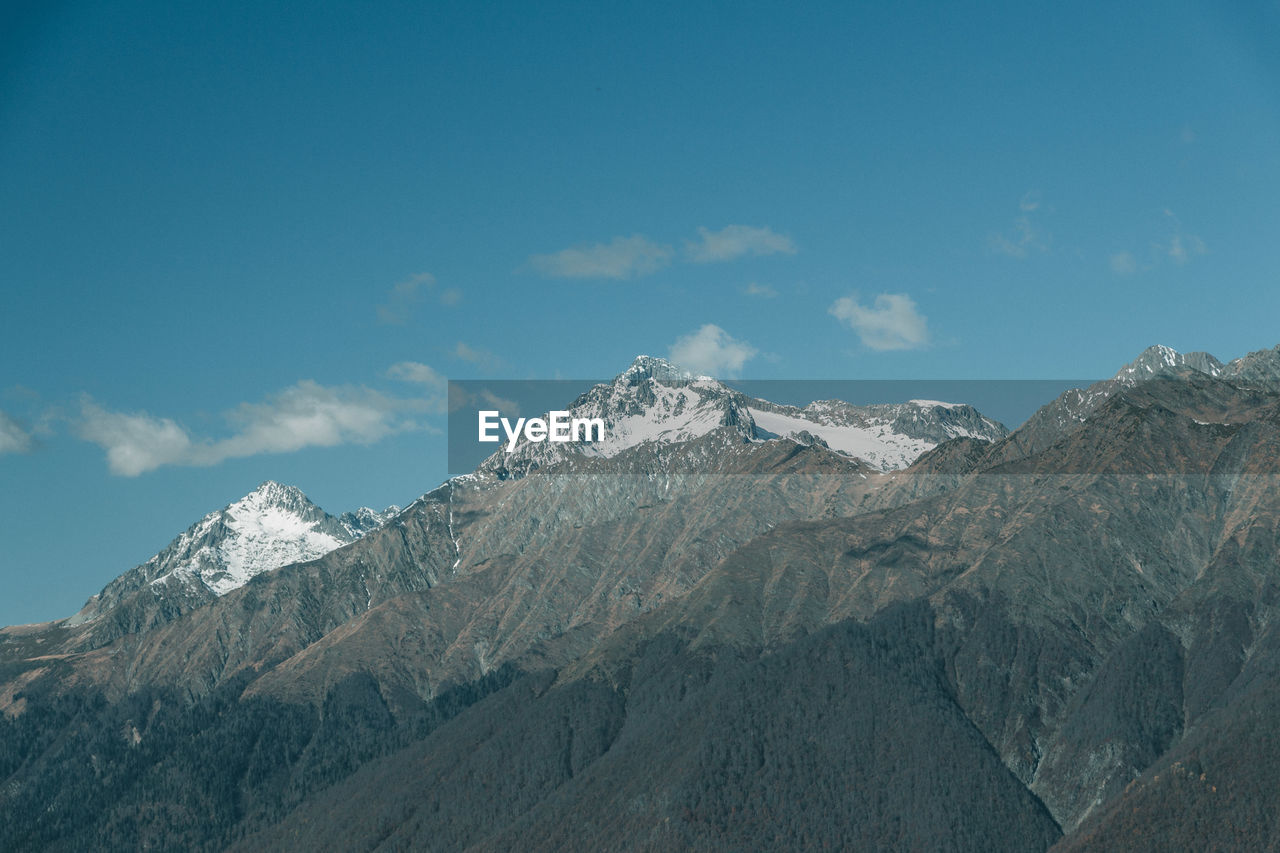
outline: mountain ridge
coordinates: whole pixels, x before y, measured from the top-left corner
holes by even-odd
[[[479,468],[503,478],[518,477],[535,468],[555,464],[575,455],[608,457],[646,442],[670,443],[690,440],[722,427],[734,428],[748,442],[807,434],[823,440],[831,449],[884,470],[903,468],[941,442],[963,435],[993,441],[1008,435],[1008,429],[965,404],[918,400],[886,404],[856,405],[836,400],[814,401],[804,406],[781,405],[749,396],[709,376],[695,375],[663,359],[642,355],[610,382],[595,384],[566,407],[572,418],[599,418],[605,425],[603,440],[563,445],[524,442],[512,452],[496,451]]]
[[[21,838],[150,840],[211,848],[286,849],[305,838],[322,847],[455,845],[477,849],[635,846],[761,849],[823,843],[836,847],[959,846],[989,849],[1177,848],[1180,837],[1223,848],[1265,828],[1238,805],[1234,828],[1208,823],[1216,784],[1240,803],[1267,804],[1274,773],[1241,767],[1241,751],[1225,739],[1280,722],[1280,584],[1273,575],[1280,534],[1280,390],[1267,383],[1276,350],[1250,355],[1229,375],[1196,356],[1206,371],[1154,348],[1072,428],[986,441],[957,431],[902,469],[884,470],[837,452],[815,433],[765,438],[730,421],[678,442],[640,441],[609,456],[576,454],[504,479],[491,470],[449,480],[353,545],[268,572],[173,620],[83,651],[64,627],[0,633],[0,764],[0,812],[24,819],[0,826],[0,846]],[[83,770],[90,755],[106,779],[155,779],[104,799]],[[201,814],[194,825],[163,814]]]

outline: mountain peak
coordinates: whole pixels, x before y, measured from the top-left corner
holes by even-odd
[[[257,499],[270,501],[295,499],[299,497],[306,498],[305,494],[298,487],[271,480],[266,480],[259,485],[242,499]]]
[[[688,371],[683,370],[665,359],[641,354],[636,357],[628,368],[617,378],[625,380],[633,384],[651,378],[661,382],[688,380],[694,378]]]
[[[318,520],[326,515],[300,488],[271,480],[267,480],[240,499],[226,506],[222,512],[232,517],[239,517],[247,515],[257,515],[274,510],[283,511],[310,521]]]
[[[908,403],[861,406],[834,400],[813,402],[801,408],[753,398],[709,376],[695,376],[662,358],[639,354],[629,368],[611,382],[595,385],[568,406],[572,418],[600,419],[604,427],[602,439],[582,444],[521,443],[513,452],[497,451],[480,466],[502,479],[523,477],[530,471],[578,456],[608,458],[640,445],[670,445],[694,440],[720,429],[728,429],[742,443],[794,438],[809,446],[819,439],[831,450],[883,470],[904,468],[940,442],[963,436],[994,442],[1009,431],[965,404],[923,400]]]
[[[1172,348],[1164,345],[1153,345],[1146,348],[1139,356],[1116,373],[1112,380],[1128,385],[1162,374],[1170,373],[1182,368],[1187,368],[1216,377],[1222,374],[1224,366],[1218,359],[1206,352],[1180,353]]]
[[[1251,352],[1230,362],[1224,372],[1232,378],[1239,381],[1273,387],[1280,385],[1280,344],[1271,349],[1265,349]]]
[[[267,479],[242,498],[204,516],[144,564],[118,577],[67,622],[70,626],[89,622],[142,589],[151,588],[155,601],[166,600],[199,603],[237,589],[256,576],[292,563],[315,559],[382,526],[401,511],[394,505],[380,512],[363,507],[334,518],[310,500],[298,487]]]

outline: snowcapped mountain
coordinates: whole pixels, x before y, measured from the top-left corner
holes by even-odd
[[[788,437],[804,441],[809,436],[818,438],[831,449],[862,460],[883,471],[905,468],[926,452],[947,440],[964,436],[995,442],[1009,432],[1000,424],[983,416],[970,405],[927,400],[912,400],[904,403],[857,406],[838,400],[816,401],[803,407],[781,406],[754,399],[748,410],[755,424],[757,438]]]
[[[603,440],[590,443],[522,443],[510,454],[499,451],[480,466],[503,477],[518,477],[532,469],[556,463],[573,454],[608,458],[646,443],[674,444],[693,440],[723,427],[739,434],[744,441],[764,441],[784,438],[823,445],[884,471],[904,468],[925,452],[951,438],[965,436],[995,441],[1009,432],[968,405],[916,399],[905,403],[858,406],[838,400],[817,401],[802,407],[780,405],[750,397],[708,376],[691,376],[664,359],[642,355],[610,382],[596,385],[568,406],[571,418],[600,418],[606,427]]]
[[[391,506],[380,512],[365,507],[334,518],[308,499],[300,489],[268,480],[244,497],[203,517],[147,562],[120,576],[89,601],[67,624],[76,625],[91,621],[143,588],[149,588],[156,596],[198,602],[221,596],[244,585],[255,576],[291,563],[314,559],[358,539],[399,513],[399,507]]]

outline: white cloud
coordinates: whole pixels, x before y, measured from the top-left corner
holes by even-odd
[[[128,414],[108,411],[87,400],[82,407],[80,429],[81,437],[100,446],[106,451],[109,469],[115,474],[132,477],[165,465],[178,464],[205,464],[195,460],[202,450],[194,446],[187,432],[171,419],[154,417],[145,413]]]
[[[133,477],[166,465],[210,466],[228,459],[353,443],[368,444],[417,425],[404,414],[429,410],[429,401],[397,399],[363,387],[327,387],[305,379],[261,402],[242,404],[225,416],[236,430],[231,436],[218,440],[194,438],[174,420],[144,413],[109,412],[86,398],[81,405],[80,436],[104,448],[111,473]]]
[[[920,314],[915,303],[908,295],[883,293],[876,296],[870,307],[862,305],[855,295],[839,298],[829,307],[829,313],[853,329],[858,335],[864,345],[875,350],[908,350],[925,346],[929,340],[927,318]]]
[[[774,298],[778,296],[777,290],[769,285],[764,285],[753,282],[747,285],[743,291],[746,295],[764,298]]]
[[[746,362],[757,354],[757,350],[745,342],[733,338],[721,328],[713,324],[706,324],[696,331],[678,338],[670,347],[669,357],[672,362],[691,373],[715,376],[731,376],[737,374]]]
[[[4,412],[0,410],[0,454],[9,453],[23,453],[29,451],[32,446],[31,436],[12,418]]]
[[[387,374],[390,378],[401,381],[423,385],[436,390],[443,390],[447,383],[446,378],[435,369],[425,364],[406,361],[394,364],[388,369]]]
[[[304,380],[261,403],[240,405],[229,417],[242,428],[238,434],[213,445],[217,459],[234,458],[269,452],[290,452],[313,446],[334,446],[350,443],[367,444],[412,426],[399,419],[398,414],[407,407],[420,408],[411,402],[391,398],[373,390],[359,387],[327,387],[310,380]]]
[[[624,279],[651,274],[669,263],[673,254],[671,247],[656,243],[639,233],[628,237],[616,237],[608,243],[574,247],[549,254],[531,256],[528,261],[531,267],[543,276],[569,278],[601,278]]]
[[[424,410],[434,413],[443,413],[447,411],[447,394],[448,380],[443,374],[428,365],[416,362],[405,361],[394,364],[387,371],[387,376],[392,379],[421,386],[428,395],[421,403]]]
[[[793,254],[797,251],[789,236],[779,234],[766,227],[756,227],[741,225],[728,225],[715,233],[704,227],[698,228],[698,242],[688,241],[685,246],[687,256],[692,261],[701,263],[727,261],[746,255],[766,255],[778,253]]]

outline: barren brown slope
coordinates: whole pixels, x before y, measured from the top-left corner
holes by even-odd
[[[694,647],[777,647],[824,624],[867,619],[896,602],[927,598],[937,610],[940,634],[952,645],[947,662],[958,700],[1017,776],[1042,796],[1068,828],[1119,790],[1178,737],[1225,685],[1214,675],[1224,664],[1217,613],[1236,614],[1236,622],[1256,619],[1260,592],[1273,583],[1280,499],[1276,490],[1280,451],[1280,398],[1206,379],[1154,383],[1113,397],[1082,429],[1033,457],[973,473],[952,490],[909,505],[834,521],[785,524],[747,544],[724,560],[683,600],[635,624],[613,643],[575,663],[569,672],[583,673],[627,658],[623,643],[666,630],[695,629]],[[1143,715],[1131,709],[1112,721],[1114,732],[1078,721],[1115,710],[1079,691],[1106,673],[1141,671],[1132,643],[1166,646],[1173,636],[1177,714],[1164,714],[1141,748],[1107,743],[1112,736],[1138,737]],[[1148,624],[1164,632],[1142,640],[1136,638]],[[1201,423],[1210,414],[1227,423]]]

